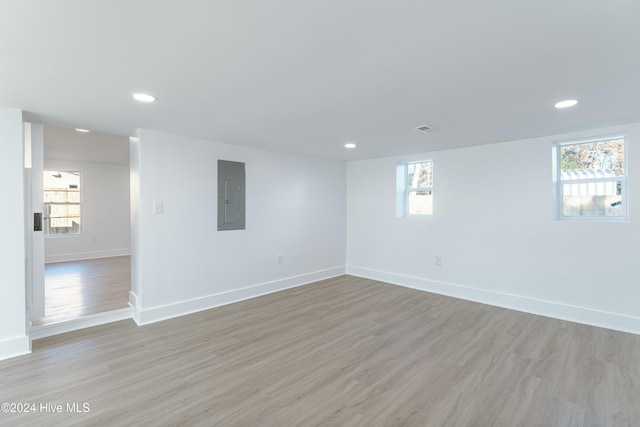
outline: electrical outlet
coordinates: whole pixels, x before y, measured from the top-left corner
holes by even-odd
[[[279,264],[283,264],[283,256],[281,255],[277,255],[276,259],[276,263]]]
[[[442,264],[442,257],[440,256],[435,256],[434,265],[439,266],[443,265]]]

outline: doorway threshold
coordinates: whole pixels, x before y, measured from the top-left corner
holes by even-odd
[[[133,310],[131,306],[126,308],[119,309],[101,313],[93,314],[74,319],[35,326],[30,326],[30,331],[29,333],[31,340],[34,340],[87,328],[104,324],[133,318]]]

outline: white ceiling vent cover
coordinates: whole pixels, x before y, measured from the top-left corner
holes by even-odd
[[[427,132],[431,132],[435,129],[432,126],[428,125],[421,125],[414,128],[416,130],[427,133]]]

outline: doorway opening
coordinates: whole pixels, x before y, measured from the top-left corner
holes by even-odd
[[[81,133],[74,130],[44,125],[42,172],[33,170],[34,181],[41,172],[42,195],[33,197],[41,203],[43,215],[42,237],[44,242],[44,312],[30,319],[33,328],[77,321],[101,315],[129,310],[129,293],[131,288],[130,231],[129,141],[128,137],[91,133]]]

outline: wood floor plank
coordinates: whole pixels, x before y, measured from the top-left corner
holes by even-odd
[[[46,325],[80,318],[86,316],[129,307],[129,292],[131,288],[131,273],[130,256],[113,257],[76,261],[53,263],[45,265],[45,316],[33,321],[34,326]]]
[[[141,327],[124,321],[35,341],[33,354],[0,362],[0,402],[89,403],[89,413],[48,413],[0,414],[0,425],[204,426],[526,426],[640,426],[640,336],[531,315],[349,276],[340,277]]]

